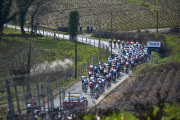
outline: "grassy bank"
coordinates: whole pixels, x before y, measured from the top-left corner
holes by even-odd
[[[152,117],[149,113],[150,111],[147,110],[144,115],[143,117],[139,118],[136,116],[140,115],[134,112],[122,112],[124,111],[118,112],[116,112],[110,111],[114,113],[110,114],[104,113],[104,115],[102,116],[100,116],[102,120],[141,120],[147,118],[148,120],[153,118],[154,116],[154,119],[157,114],[158,114],[157,111],[159,108],[156,106],[154,106],[154,109]],[[166,104],[164,108],[163,109],[163,115],[161,119],[164,120],[169,120],[173,119],[177,120],[180,119],[180,107],[178,103],[173,103],[171,104]],[[95,115],[93,114],[87,114],[89,115],[85,115],[84,118],[86,120],[90,120],[95,119]]]
[[[35,38],[31,37],[26,39],[22,37],[19,30],[9,29],[11,28],[5,28],[4,30],[5,36],[1,38],[0,44],[2,49],[1,50],[1,55],[5,55],[5,53],[7,53],[8,48],[15,49],[19,47],[23,44],[24,46],[26,43],[27,47],[31,42],[32,47],[34,47],[40,50],[41,50],[41,55],[40,53],[41,61],[49,61],[49,62],[57,59],[61,59],[68,58],[74,60],[75,56],[75,44],[72,42],[67,41],[69,40],[57,39],[55,40],[47,37],[37,36]],[[90,57],[98,54],[99,50],[98,48],[88,45],[86,45],[82,43],[78,43],[77,49],[78,53],[78,65],[85,64],[87,63],[87,61]],[[15,53],[11,55],[14,56],[17,54]],[[25,48],[23,49],[27,49],[29,48]]]
[[[5,79],[7,76],[11,76],[12,69],[14,69],[19,68],[17,69],[27,68],[27,61],[29,49],[29,45],[31,44],[31,64],[32,66],[43,62],[46,61],[50,63],[57,60],[67,58],[74,62],[73,63],[72,66],[74,66],[75,50],[75,44],[72,42],[67,41],[69,40],[57,39],[55,40],[49,37],[44,37],[40,35],[36,34],[35,37],[31,37],[28,32],[27,35],[29,37],[25,38],[21,37],[21,34],[19,30],[12,29],[8,28],[4,28],[4,36],[1,38],[0,43],[1,50],[0,51],[1,56],[0,60],[1,64],[0,72],[1,80],[1,84],[4,88]],[[88,59],[91,63],[93,59],[93,56],[97,56],[99,53],[99,49],[93,46],[87,45],[83,43],[78,43],[77,48],[78,54],[77,59],[78,57],[78,62],[77,66],[86,65],[87,65],[88,61]],[[53,94],[58,94],[59,90],[63,88],[66,89],[78,82],[83,74],[87,75],[88,70],[84,69],[84,72],[80,72],[80,74],[78,74],[77,79],[73,78],[68,78],[65,82],[64,77],[65,76],[61,77],[63,80],[63,84],[59,84],[59,82],[57,86],[57,81],[53,81],[52,85],[56,87]],[[51,73],[45,73],[43,74],[38,76],[38,74],[36,79],[40,79],[40,83],[33,83],[32,81],[31,88],[32,91],[35,87],[36,89],[36,84],[45,84],[46,86],[46,80],[42,81],[44,78],[45,80],[48,75],[46,74],[49,74],[50,76],[54,76],[58,73],[53,73],[50,75]],[[1,96],[4,96],[3,97],[0,101],[0,105],[8,104],[7,103],[6,92],[6,88],[5,90],[0,89],[1,91]],[[16,87],[20,95],[22,92],[22,86],[20,85]],[[11,90],[11,94],[15,95],[15,92],[13,88]],[[105,62],[108,58],[103,58],[101,59]],[[23,98],[24,97],[19,97],[20,102]],[[96,63],[97,65],[98,61],[96,58],[95,65]],[[10,84],[12,84],[13,85],[12,81]],[[11,79],[8,80],[11,81]],[[15,97],[14,100],[15,102]]]
[[[136,75],[134,74],[139,74],[146,69],[150,69],[154,67],[155,66],[157,66],[165,63],[172,62],[180,62],[180,35],[178,34],[163,34],[164,38],[165,36],[165,41],[167,45],[168,48],[172,48],[169,50],[171,50],[168,55],[168,56],[162,58],[161,56],[160,58],[160,53],[155,52],[154,54],[155,54],[154,60],[154,64],[153,65],[152,61],[149,63],[143,64],[137,67],[133,74]],[[151,54],[152,56],[153,51]]]

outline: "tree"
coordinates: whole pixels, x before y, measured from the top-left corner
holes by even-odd
[[[0,36],[2,36],[3,32],[3,25],[7,23],[13,19],[14,18],[15,18],[18,12],[17,11],[13,12],[11,12],[12,8],[11,10],[13,4],[12,0],[0,0]]]
[[[18,19],[20,24],[21,32],[24,37],[25,33],[24,26],[26,20],[25,19],[27,13],[29,8],[35,0],[16,0],[16,2],[20,12],[19,13],[18,18],[20,19]]]
[[[48,3],[48,0],[36,0],[33,4],[33,5],[29,11],[30,11],[30,21],[31,19],[30,23],[31,29],[31,34],[33,34],[35,29],[35,27],[36,29],[39,22],[38,18],[40,18],[44,13],[45,15],[45,12],[49,9],[47,5],[47,4],[44,3]]]
[[[75,10],[73,11],[71,11],[69,15],[68,27],[68,31],[70,35],[69,40],[74,42],[76,39],[78,33],[79,19],[79,12]]]

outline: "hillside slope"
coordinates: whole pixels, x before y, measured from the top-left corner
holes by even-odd
[[[97,28],[100,23],[103,29],[110,29],[110,12],[112,12],[113,16],[113,29],[120,31],[130,30],[137,29],[155,28],[156,26],[156,13],[155,9],[159,11],[159,27],[166,27],[179,26],[180,24],[180,20],[179,22],[180,16],[180,2],[177,1],[179,0],[145,0],[147,1],[141,0],[97,0],[75,0],[77,1],[71,0],[53,0],[50,5],[52,10],[48,12],[40,17],[40,22],[41,26],[52,28],[56,28],[60,26],[67,26],[68,18],[69,14],[71,10],[78,10],[80,14],[80,23],[83,27],[85,30],[87,25],[93,25],[95,29]]]
[[[133,110],[133,108],[132,103],[136,102],[147,103],[147,102],[151,103],[155,103],[157,102],[156,95],[157,92],[160,92],[161,97],[166,95],[166,91],[168,94],[168,98],[165,100],[169,102],[176,101],[180,102],[180,75],[180,62],[176,62],[174,63],[169,63],[157,66],[155,66],[151,67],[151,65],[147,66],[146,70],[140,74],[136,76],[131,76],[116,88],[104,99],[101,102],[98,106],[98,107],[105,108],[120,108],[126,110]]]

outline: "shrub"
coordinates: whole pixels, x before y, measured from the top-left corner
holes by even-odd
[[[57,30],[60,31],[64,32],[68,32],[68,27],[58,27]]]

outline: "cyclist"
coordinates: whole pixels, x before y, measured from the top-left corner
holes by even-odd
[[[120,50],[120,48],[121,40],[119,38],[118,40],[118,46]]]
[[[103,72],[104,74],[105,77],[108,73],[108,69],[107,68],[105,69],[104,70]]]
[[[128,73],[129,63],[130,62],[126,62],[125,67],[126,67],[126,71],[124,72]]]
[[[114,53],[112,53],[111,56],[112,60],[115,56]]]
[[[121,68],[120,65],[120,63],[118,62],[116,67],[117,71],[117,79],[119,77]]]
[[[106,74],[105,79],[107,82],[107,87],[109,87],[111,82],[111,79],[109,75],[107,75]]]
[[[90,76],[91,77],[93,73],[91,69],[90,70],[88,73],[89,78],[90,80]]]
[[[83,76],[81,76],[82,83],[83,85],[85,78],[86,80],[86,76],[84,74]]]
[[[105,88],[106,81],[104,77],[102,79],[102,83]]]
[[[103,73],[104,69],[102,65],[100,67],[100,73]]]
[[[96,80],[94,79],[96,78],[92,75],[90,79],[90,81]]]
[[[92,81],[89,82],[90,92],[94,91],[93,90],[94,86]]]
[[[124,48],[125,43],[123,39],[122,41],[122,47],[124,50]]]
[[[114,37],[114,48],[116,48],[116,39]]]
[[[113,69],[113,77],[112,75],[113,79],[114,83],[116,80],[116,71],[117,73],[116,69]]]
[[[126,44],[128,47],[129,45],[129,41],[127,39]]]
[[[93,64],[90,65],[90,69],[93,73]]]
[[[110,47],[112,42],[111,39],[109,39],[109,45]]]
[[[135,59],[133,57],[130,59],[131,67],[132,73],[134,71],[135,63]]]
[[[96,74],[96,81],[97,79],[98,78],[100,77],[100,73],[98,71]]]
[[[94,70],[94,75],[96,75],[96,74],[98,71],[98,67],[99,66],[95,65]],[[95,76],[95,77],[96,77],[97,76]]]
[[[84,83],[82,87],[84,92],[86,93],[88,88],[88,80],[86,79],[85,78]]]
[[[96,96],[94,97],[98,98],[99,96],[100,91],[100,87],[99,83],[97,83],[94,90],[94,94],[96,94]]]
[[[99,62],[99,66],[103,65],[103,63],[101,59]]]
[[[92,81],[93,83],[94,88],[96,85],[96,80],[94,78]]]
[[[139,65],[139,57],[140,56],[136,55],[135,60],[136,65]]]
[[[130,41],[130,44],[133,45],[135,43],[132,41]]]

